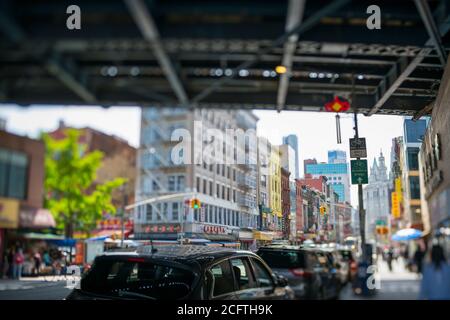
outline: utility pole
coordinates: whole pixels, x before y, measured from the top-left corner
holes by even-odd
[[[366,254],[365,228],[365,215],[363,199],[363,187],[361,181],[358,181],[358,196],[359,218],[360,225],[361,247],[363,260],[365,261],[367,257]],[[359,138],[358,117],[358,111],[356,107],[353,106],[355,83],[354,77],[354,73],[352,73],[352,82],[351,103],[353,107],[354,113],[354,132],[355,130],[354,138],[357,139]],[[359,156],[356,160],[360,160]]]

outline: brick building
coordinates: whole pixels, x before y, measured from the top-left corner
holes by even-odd
[[[285,169],[281,167],[281,194],[282,216],[282,226],[283,238],[289,239],[290,231],[290,205],[291,207],[290,200],[290,186],[289,179],[290,173]]]

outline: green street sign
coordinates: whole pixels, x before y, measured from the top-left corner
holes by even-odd
[[[352,184],[367,184],[368,182],[368,169],[367,160],[363,159],[365,160],[351,160],[351,176]]]

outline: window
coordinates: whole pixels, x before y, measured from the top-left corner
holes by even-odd
[[[236,181],[236,171],[237,170],[233,169],[233,181]]]
[[[178,181],[177,190],[179,191],[184,191],[185,187],[185,177],[182,175],[181,175],[177,177]]]
[[[228,209],[224,209],[224,224],[227,225],[228,225]]]
[[[199,221],[199,209],[194,209],[194,221]]]
[[[230,174],[231,168],[229,167],[227,167],[227,178],[230,179]]]
[[[409,176],[410,189],[411,199],[420,199],[420,184],[419,177],[415,176],[411,176],[410,178]]]
[[[226,199],[225,196],[226,189],[225,186],[222,186],[222,199],[226,200],[224,199]]]
[[[408,147],[407,150],[407,154],[408,166],[409,170],[417,170],[419,169],[418,158],[419,148]]]
[[[172,203],[172,220],[177,221],[179,220],[179,204],[177,202],[173,202],[175,203]]]
[[[218,224],[219,219],[218,218],[218,207],[214,207],[214,214],[215,216],[214,223]]]
[[[200,185],[201,181],[199,180],[201,180],[198,176],[196,179],[196,188],[199,193],[201,189],[200,190]]]
[[[236,202],[236,190],[233,190],[233,202]]]
[[[227,189],[227,200],[230,201],[231,191],[229,187]]]
[[[157,221],[161,220],[161,214],[162,216],[161,207],[161,203],[158,203],[156,206],[156,210],[155,214],[156,218]]]
[[[219,176],[220,172],[220,165],[218,164],[216,164],[216,172]]]
[[[168,179],[168,190],[171,191],[175,191],[175,176],[169,176]]]
[[[145,207],[147,207],[147,221],[152,221],[153,219],[153,205],[151,204],[149,204]]]
[[[28,176],[27,178],[28,164],[28,156],[24,153],[0,148],[0,197],[7,197],[19,199],[26,199],[27,194]]]
[[[234,290],[234,286],[233,275],[232,276],[230,265],[228,260],[214,266],[210,268],[210,273],[213,279],[211,279],[214,287],[212,288],[214,298],[215,297],[235,291]]]
[[[208,206],[209,210],[208,208],[208,221],[209,223],[213,223],[213,208],[215,207],[211,206]]]
[[[217,198],[220,198],[220,185],[218,184],[216,184],[216,194]]]
[[[222,208],[219,207],[219,219],[218,223],[221,224],[222,224]]]
[[[203,181],[203,193],[206,194],[207,194],[207,181],[205,178]]]
[[[223,164],[221,165],[222,169],[222,176],[225,177],[225,165]]]
[[[246,259],[232,259],[231,262],[232,265],[232,269],[236,283],[238,287],[237,290],[243,290],[248,289],[253,287],[253,280],[251,277],[251,272],[248,264],[248,260]]]
[[[265,266],[259,261],[257,259],[251,258],[252,265],[254,266],[254,271],[256,283],[257,286],[263,288],[269,287],[273,287],[274,285],[273,280],[269,272]]]
[[[232,209],[231,214],[231,225],[234,226],[235,226],[235,221],[236,223],[235,218],[235,213]]]
[[[212,196],[213,196],[213,183],[211,180],[209,183],[209,195]]]

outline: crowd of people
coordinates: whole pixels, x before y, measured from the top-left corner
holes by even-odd
[[[24,250],[20,244],[11,247],[6,250],[3,260],[3,267],[2,274],[4,279],[20,279],[23,275],[32,276],[37,276],[47,274],[58,275],[62,274],[67,263],[66,254],[63,252],[55,248],[45,249],[32,249]]]

